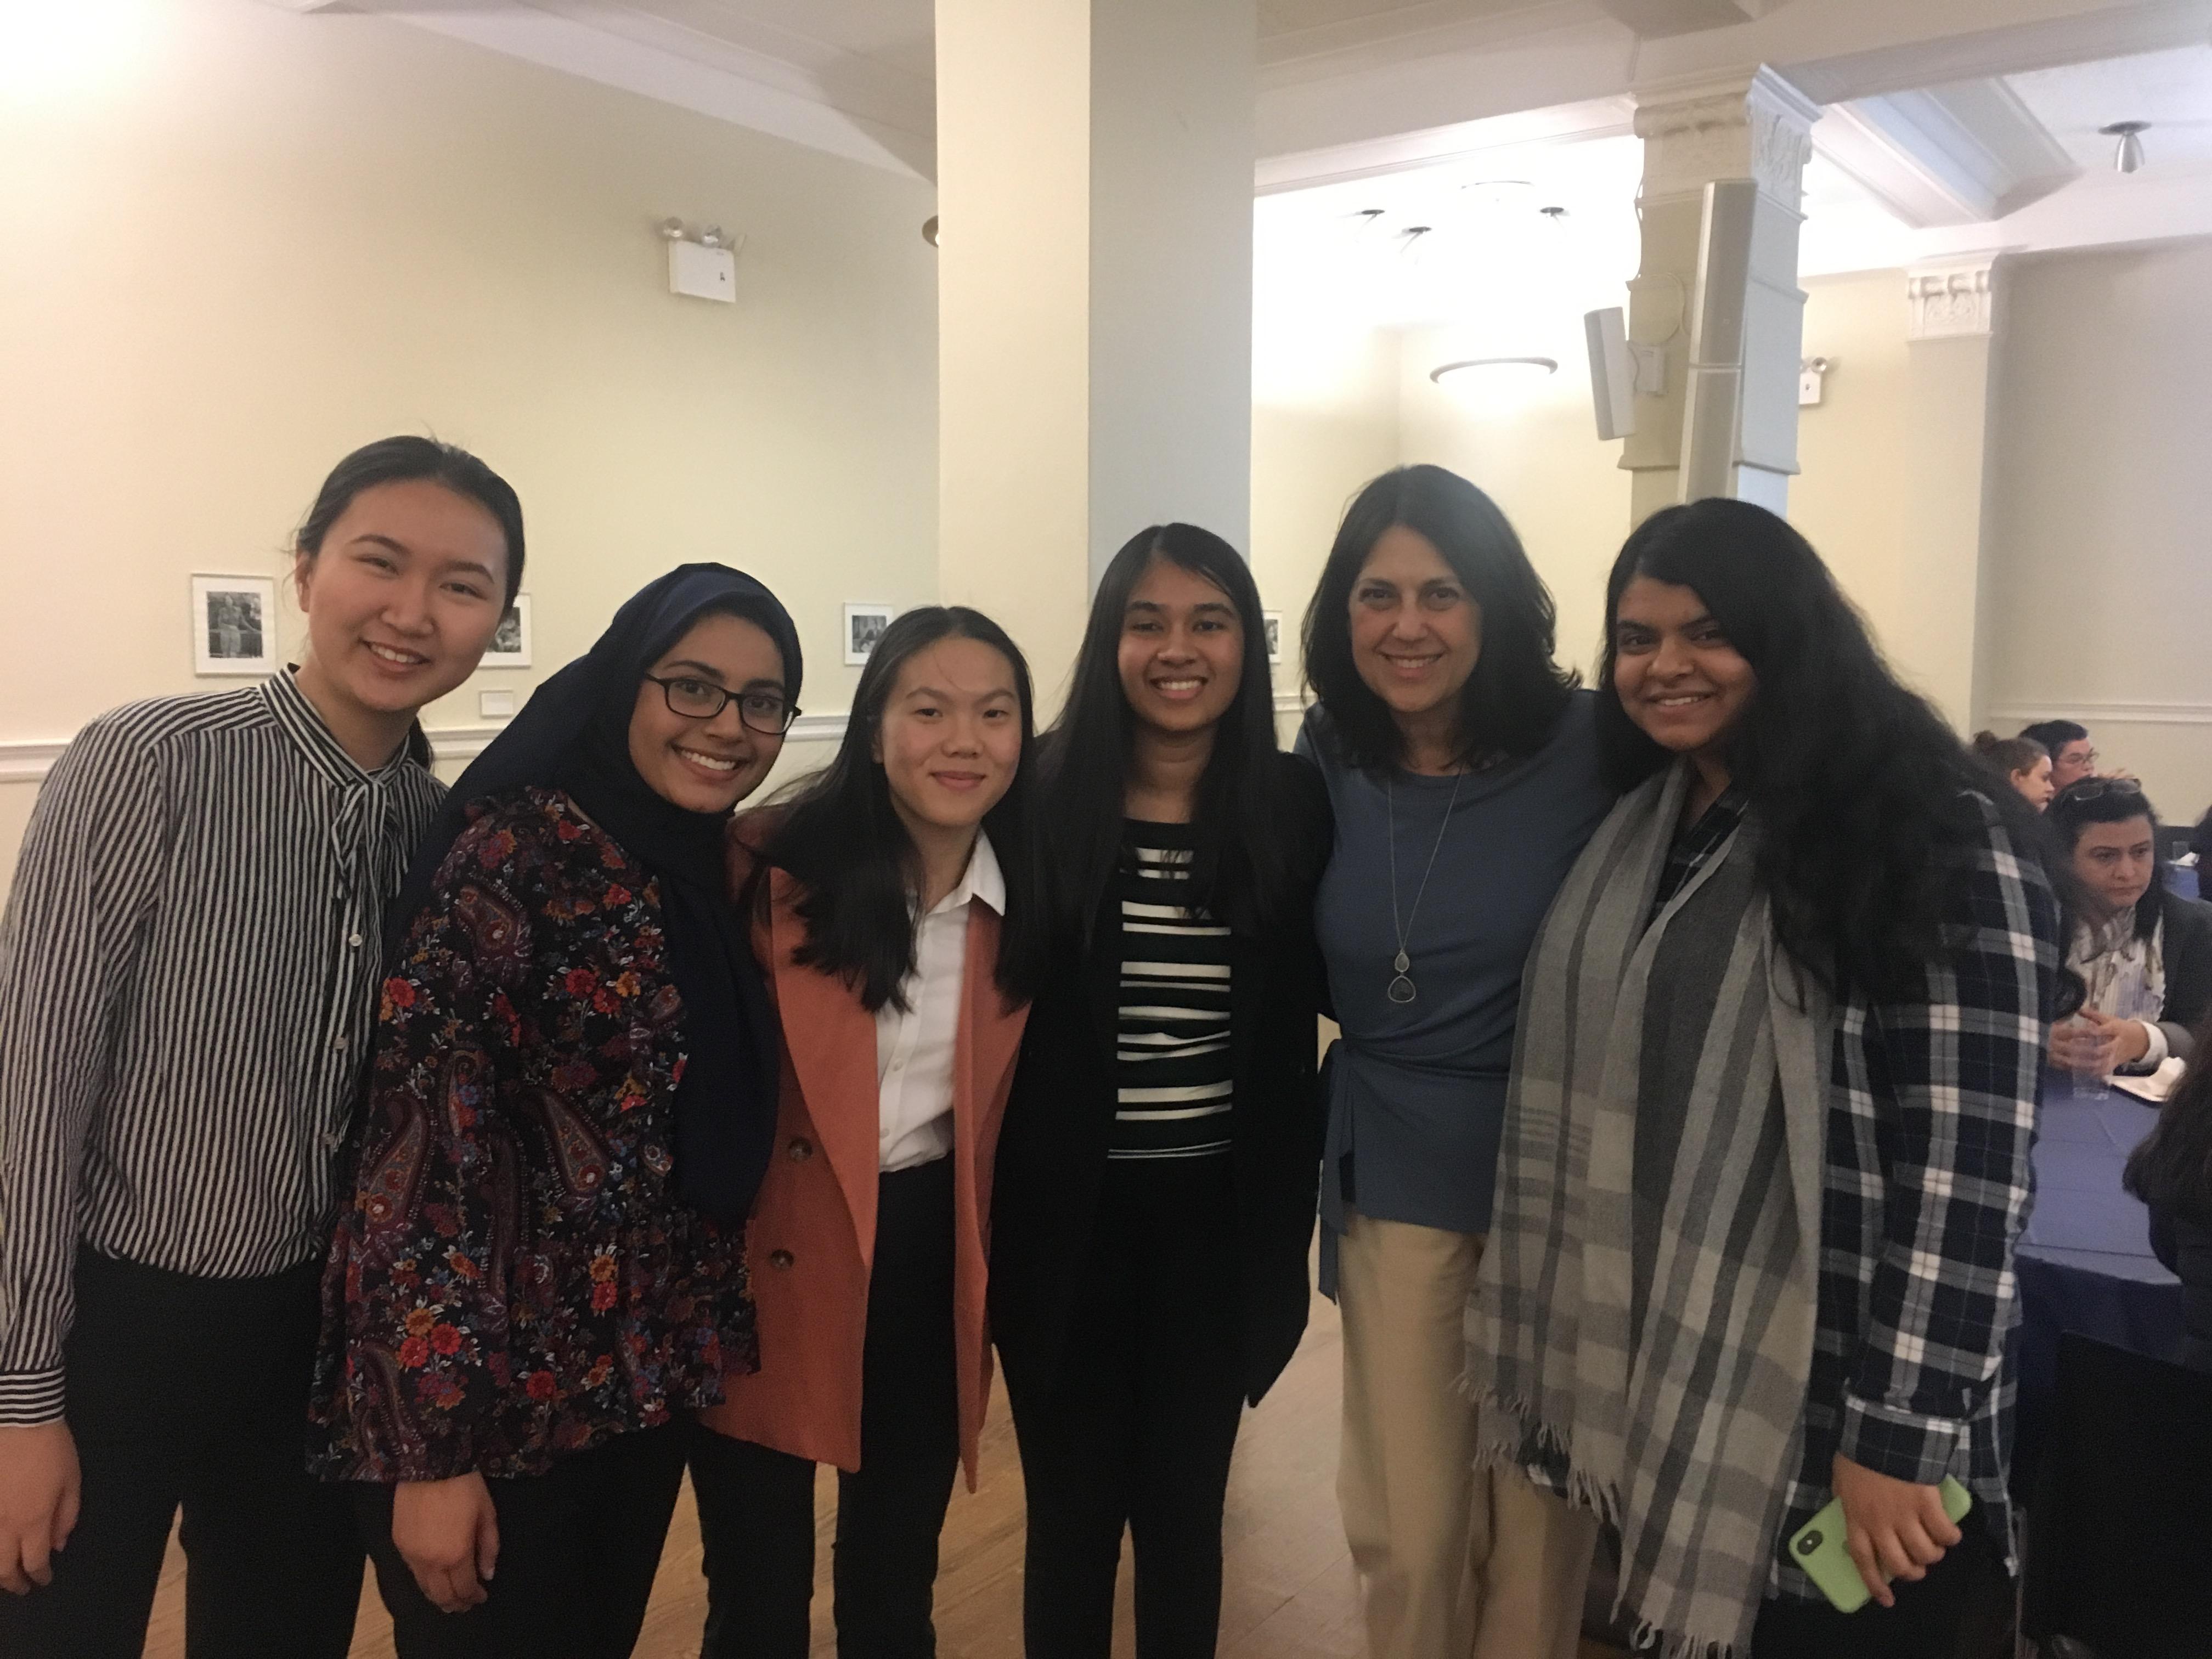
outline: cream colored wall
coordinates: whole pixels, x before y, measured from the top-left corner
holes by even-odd
[[[1264,607],[1281,616],[1282,659],[1273,672],[1279,704],[1285,694],[1304,694],[1298,631],[1345,508],[1366,482],[1399,463],[1398,343],[1396,334],[1377,329],[1338,342],[1325,374],[1290,386],[1264,373],[1256,386],[1252,416],[1251,562]],[[1262,338],[1259,354],[1279,358],[1287,343]],[[1295,734],[1297,715],[1286,712],[1279,722],[1286,742]]]
[[[525,689],[589,644],[622,598],[678,562],[714,557],[752,569],[775,587],[799,617],[808,657],[807,708],[842,710],[859,671],[841,665],[840,604],[929,602],[936,596],[935,257],[917,232],[933,206],[927,186],[366,15],[292,15],[246,0],[153,0],[145,38],[44,86],[0,76],[0,550],[11,586],[0,746],[62,739],[93,713],[126,699],[234,684],[193,678],[187,622],[190,573],[282,574],[282,548],[325,471],[348,448],[390,431],[428,431],[476,449],[517,485],[528,516],[536,668],[487,672],[428,713],[432,727],[476,726],[478,688]],[[655,223],[672,214],[745,233],[733,307],[671,296]],[[33,787],[0,784],[0,872],[10,869]],[[281,645],[296,653],[301,622],[287,615]],[[785,769],[827,752],[795,744]]]
[[[2212,464],[2208,465],[2208,387],[2212,387],[2212,241],[2023,259],[2010,274],[2000,417],[1993,446],[1992,538],[1987,581],[1990,708],[2011,730],[2026,719],[2063,714],[2092,727],[2105,762],[2136,770],[2165,817],[2194,820],[2212,799]]]
[[[1400,380],[1403,460],[1437,464],[1463,474],[1492,495],[1511,522],[1559,606],[1559,660],[1589,673],[1602,635],[1604,580],[1629,526],[1631,477],[1618,468],[1620,446],[1596,437],[1587,362],[1578,333],[1544,343],[1560,364],[1557,372],[1517,401],[1486,405],[1429,380],[1435,365],[1460,356],[1447,330],[1410,331],[1403,338]]]
[[[1930,698],[1964,734],[1975,721],[1977,599],[1990,341],[1975,337],[1910,343],[1905,274],[1888,270],[1807,283],[1804,355],[1830,359],[1821,404],[1801,408],[1798,431],[1801,473],[1791,483],[1790,517],[1827,561],[1849,597],[1861,608],[1895,671]]]

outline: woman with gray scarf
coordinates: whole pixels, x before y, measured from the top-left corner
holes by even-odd
[[[1626,798],[1591,842],[1554,903],[1528,969],[1489,1248],[1469,1310],[1470,1382],[1484,1402],[1486,1455],[1601,1516],[1619,1534],[1620,1612],[1665,1656],[1948,1655],[1978,1574],[2011,1557],[2002,1428],[2014,1392],[2004,1350],[2019,1313],[2011,1260],[2032,1197],[2029,1158],[2045,1028],[2059,1010],[2061,910],[2024,802],[1990,783],[1929,706],[1896,683],[1814,550],[1781,520],[1744,502],[1712,499],[1659,513],[1630,538],[1613,571],[1598,696],[1599,732]],[[1825,1603],[1784,1543],[1833,1496],[1842,1500],[1850,1552],[1878,1605],[1848,1617]],[[1936,1489],[1953,1474],[1977,1500],[1961,1527],[1947,1520]]]

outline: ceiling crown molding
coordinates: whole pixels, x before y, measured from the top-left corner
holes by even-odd
[[[1790,59],[1792,80],[1823,105],[1930,87],[2201,45],[2212,29],[2212,4],[2206,0],[2136,0],[2135,3],[2104,4],[2033,21],[1884,46]],[[1791,16],[1787,7],[1775,15],[1778,22]]]
[[[1815,149],[1913,228],[1983,222],[2003,216],[2062,187],[2079,175],[2079,167],[2006,83],[1993,78],[1929,89],[1882,95],[1831,106],[1813,136]]]
[[[1756,19],[1771,9],[1778,0],[1597,0],[1602,10],[1634,31],[1640,38],[1655,39],[1741,24]]]
[[[1255,191],[1263,195],[1399,172],[1412,167],[1441,164],[1518,146],[1572,143],[1591,139],[1621,137],[1631,133],[1634,110],[1630,99],[1620,97],[1456,124],[1364,142],[1261,157],[1255,167]]]
[[[398,21],[908,177],[927,178],[934,172],[933,88],[914,92],[910,78],[857,55],[818,46],[814,56],[834,61],[811,67],[596,0],[477,0],[465,6],[440,5],[426,0],[350,0],[350,9],[375,12]],[[831,94],[826,82],[854,88]]]

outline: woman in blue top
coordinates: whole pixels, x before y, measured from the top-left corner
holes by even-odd
[[[1315,917],[1342,1037],[1328,1056],[1329,1115],[1322,1194],[1322,1285],[1341,1308],[1345,1371],[1340,1496],[1375,1659],[1547,1659],[1575,1650],[1546,1587],[1586,1566],[1593,1527],[1549,1495],[1474,1473],[1478,1426],[1455,1382],[1465,1366],[1461,1322],[1487,1229],[1523,963],[1553,896],[1615,797],[1601,774],[1589,697],[1553,660],[1555,607],[1507,520],[1483,492],[1448,470],[1423,465],[1395,469],[1369,483],[1347,510],[1304,624],[1307,674],[1317,696],[1297,745],[1322,767],[1338,823],[1335,850],[1319,890]]]

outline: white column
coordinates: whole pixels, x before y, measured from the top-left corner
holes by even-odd
[[[1662,397],[1638,398],[1637,431],[1626,441],[1621,465],[1633,472],[1632,521],[1692,495],[1729,495],[1785,511],[1789,477],[1796,472],[1796,397],[1805,296],[1796,282],[1802,174],[1819,108],[1765,67],[1726,80],[1651,88],[1638,94],[1634,131],[1644,140],[1641,270],[1631,284],[1630,329],[1635,340],[1665,343],[1668,382]]]
[[[1091,581],[1117,546],[1148,523],[1179,519],[1200,524],[1244,548],[1249,526],[1251,271],[1255,0],[937,0],[940,252],[940,586],[946,599],[989,610],[1024,643],[1049,702],[1072,661]]]
[[[1941,618],[1944,635],[1964,644],[1939,659],[1929,653],[1919,672],[1924,690],[1963,733],[1976,729],[1986,704],[1985,592],[1990,575],[1987,502],[1989,449],[2000,339],[2002,261],[1995,253],[1981,252],[1913,267],[1908,270],[1910,393],[1899,414],[1908,424],[1905,500],[1916,503],[1906,532],[1927,616]]]

